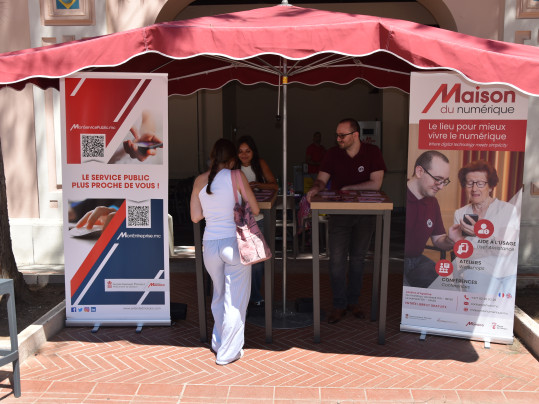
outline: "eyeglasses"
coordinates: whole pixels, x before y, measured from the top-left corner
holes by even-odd
[[[464,185],[468,188],[473,188],[474,184],[479,188],[484,188],[487,184],[489,182],[485,181],[467,181]]]
[[[355,129],[354,131],[352,131],[348,133],[344,134],[340,134],[336,133],[336,137],[340,140],[344,139],[347,136],[354,133],[355,131],[356,133]]]
[[[440,185],[447,186],[451,182],[449,178],[443,179],[445,178],[437,177],[433,176],[429,171],[422,166],[420,166],[435,182],[436,185]]]

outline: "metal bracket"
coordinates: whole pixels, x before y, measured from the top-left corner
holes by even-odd
[[[485,338],[484,343],[484,349],[490,349],[490,338]]]
[[[137,333],[141,333],[142,331],[143,324],[138,324],[135,331]]]
[[[97,333],[99,329],[100,325],[100,323],[96,323],[91,331],[93,333]]]
[[[419,338],[421,340],[419,341],[424,341],[426,340],[426,336],[427,334],[426,330],[422,330]]]

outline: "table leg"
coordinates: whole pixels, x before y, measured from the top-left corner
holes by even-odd
[[[200,336],[200,342],[208,342],[207,332],[206,311],[206,306],[204,288],[203,257],[202,259],[202,240],[200,223],[194,223],[195,260],[197,289]]]
[[[380,275],[381,250],[382,230],[382,215],[376,215],[375,243],[375,250],[373,267],[372,288],[371,311],[370,321],[376,321],[378,317],[379,297]]]
[[[275,270],[275,256],[276,234],[276,210],[274,205],[270,211],[270,216],[271,224],[270,228],[272,232],[271,235],[271,243],[270,247],[273,255],[271,261],[271,298],[274,302],[275,290],[274,286],[275,276],[274,278]]]
[[[264,262],[264,277],[265,299],[265,340],[268,344],[272,342],[272,327],[273,297],[273,267],[275,250],[274,246],[275,242],[275,210],[271,209],[269,212],[265,211],[266,215],[268,219],[265,223],[264,229],[265,233],[264,235],[269,245],[272,252],[272,258]]]
[[[321,342],[320,331],[320,278],[319,274],[320,270],[319,265],[319,215],[318,210],[313,209],[312,212],[312,243],[311,241],[313,258],[313,312],[314,334],[314,342],[317,343]]]
[[[384,211],[383,230],[382,260],[381,270],[380,291],[380,300],[379,323],[379,330],[378,343],[384,346],[385,342],[386,315],[387,311],[387,300],[388,278],[389,248],[391,213],[390,211]]]

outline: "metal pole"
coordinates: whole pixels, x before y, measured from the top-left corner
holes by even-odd
[[[282,221],[283,225],[282,227],[283,235],[282,239],[283,263],[283,306],[283,316],[286,315],[286,287],[287,249],[287,190],[288,186],[287,181],[287,85],[288,81],[287,72],[287,61],[284,59],[284,74],[282,79],[283,89],[283,107],[282,111],[283,117],[283,181],[282,185],[283,195],[283,212]]]

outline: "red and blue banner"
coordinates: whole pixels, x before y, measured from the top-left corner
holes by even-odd
[[[67,325],[170,325],[168,201],[168,126],[167,75],[148,74],[85,73],[63,79],[61,83],[62,137],[63,157],[64,251],[65,261]]]

